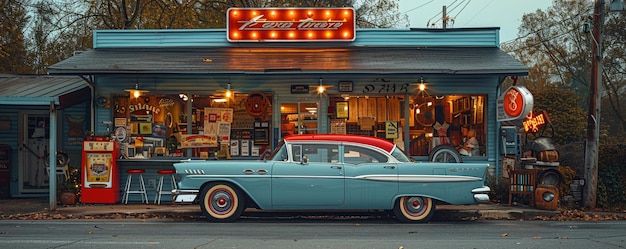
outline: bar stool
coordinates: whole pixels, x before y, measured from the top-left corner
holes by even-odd
[[[132,194],[141,194],[142,202],[148,204],[148,200],[147,193],[143,177],[143,173],[145,173],[145,169],[130,169],[126,170],[127,175],[128,175],[124,192],[123,200],[125,204],[127,204],[129,195]],[[139,189],[137,190],[131,190],[132,182],[133,175],[137,175],[139,179]]]
[[[161,169],[163,170],[159,170],[156,172],[160,175],[160,179],[157,185],[156,190],[155,200],[154,203],[160,205],[161,203],[161,197],[163,194],[168,195],[166,194],[172,195],[172,194],[171,190],[176,188],[176,183],[174,174],[177,172],[173,169]],[[163,190],[164,181],[166,175],[170,175],[169,179],[170,185],[170,190]]]

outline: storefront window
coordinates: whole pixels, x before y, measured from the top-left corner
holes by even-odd
[[[485,138],[484,109],[485,95],[450,95],[448,96],[415,96],[411,98],[410,105],[410,111],[411,115],[410,120],[410,147],[408,151],[411,156],[427,156],[435,147],[443,145],[452,146],[465,156],[483,156],[485,152]]]
[[[271,105],[268,97],[260,93],[255,93],[257,97],[250,99],[251,94],[238,93],[226,98],[222,94],[189,96],[184,93],[179,94],[149,94],[137,98],[126,95],[115,96],[113,99],[115,107],[114,113],[116,129],[121,127],[128,130],[129,136],[117,139],[128,147],[134,147],[136,154],[149,157],[154,156],[156,147],[163,147],[157,151],[163,151],[162,156],[186,156],[206,158],[219,158],[228,159],[232,156],[257,157],[266,149],[270,142]],[[253,103],[255,109],[249,110],[248,103]],[[142,151],[148,151],[147,155]]]
[[[485,135],[484,112],[485,95],[409,96],[409,106],[405,107],[405,95],[388,96],[341,95],[343,96],[330,96],[329,104],[330,108],[329,133],[334,134],[350,134],[375,136],[387,139],[393,142],[410,156],[427,156],[436,147],[441,145],[452,146],[463,154],[474,156],[485,156]],[[407,118],[409,125],[409,148],[404,148],[403,133],[405,129],[404,125]],[[472,150],[466,147],[465,152],[461,149],[472,136]],[[409,117],[404,118],[405,108],[408,108]],[[467,130],[464,138],[463,127]]]

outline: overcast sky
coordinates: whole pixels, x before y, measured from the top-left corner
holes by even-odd
[[[487,27],[500,27],[500,43],[516,39],[519,28],[523,14],[535,12],[538,9],[545,10],[552,5],[552,0],[399,0],[399,9],[400,13],[409,15],[410,27],[415,28],[426,28],[428,23],[437,22],[438,27],[441,28],[441,20],[443,6],[447,6],[447,12],[449,16],[455,19],[452,28]]]

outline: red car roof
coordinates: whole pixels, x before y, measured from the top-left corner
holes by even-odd
[[[364,144],[374,146],[382,149],[389,152],[394,148],[395,144],[387,140],[380,138],[368,136],[349,135],[335,134],[304,134],[302,135],[291,135],[284,138],[286,142],[301,141],[327,141],[344,142],[348,142]]]

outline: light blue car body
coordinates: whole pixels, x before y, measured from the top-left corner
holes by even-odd
[[[285,139],[277,149],[269,160],[194,160],[173,164],[180,179],[176,192],[196,195],[206,184],[218,182],[230,184],[240,189],[254,204],[247,203],[248,206],[266,210],[391,210],[401,196],[418,196],[430,198],[455,205],[475,204],[489,200],[486,194],[489,190],[484,183],[488,164],[463,163],[411,162],[396,146],[383,148],[374,143],[362,143],[360,139],[355,140],[329,135],[308,135],[312,138]],[[362,148],[387,156],[374,162],[358,161],[357,153],[349,151]],[[319,145],[333,148],[322,154],[323,149],[310,150],[323,155],[331,153],[337,157],[318,160],[315,154],[308,154],[312,157],[307,159],[306,147]]]

